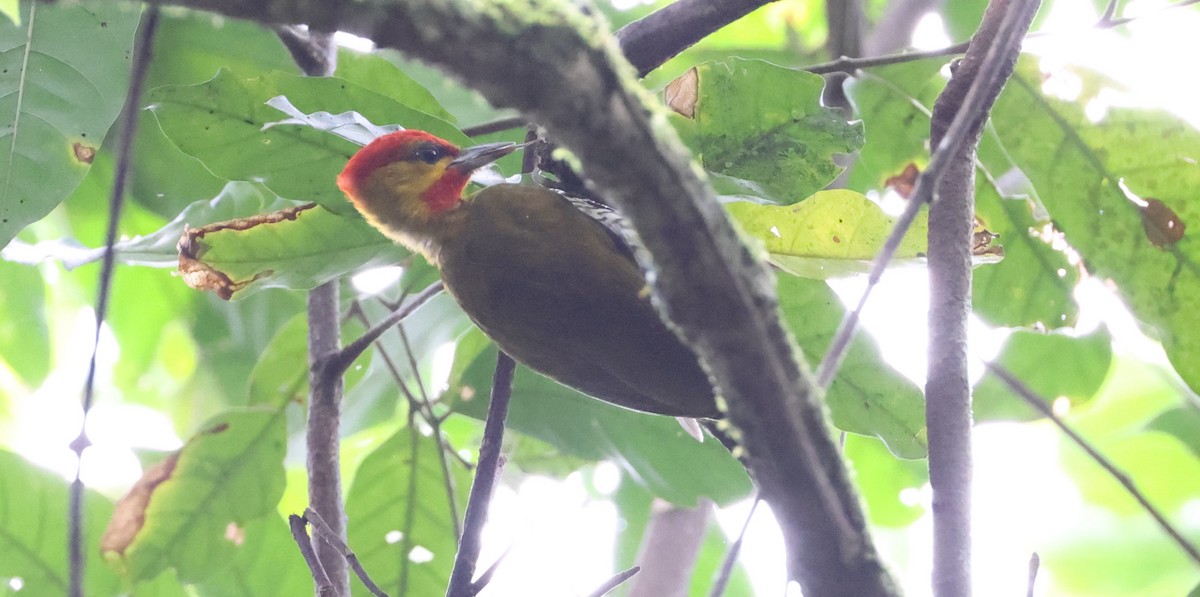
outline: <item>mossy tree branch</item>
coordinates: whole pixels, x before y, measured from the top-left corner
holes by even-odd
[[[822,403],[790,334],[780,321],[772,274],[739,241],[722,208],[663,115],[637,86],[633,69],[626,64],[611,36],[595,21],[561,2],[486,2],[415,0],[404,2],[304,0],[176,0],[180,3],[268,23],[305,22],[319,30],[345,30],[438,65],[478,90],[495,105],[518,108],[579,157],[597,192],[625,211],[653,257],[657,296],[666,313],[704,360],[728,403],[730,418],[745,445],[763,495],[780,520],[788,544],[790,573],[810,595],[888,595],[896,592],[866,532],[863,512],[828,430]]]

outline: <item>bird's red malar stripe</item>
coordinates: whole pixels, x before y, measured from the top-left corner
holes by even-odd
[[[421,193],[420,199],[428,205],[432,212],[437,213],[446,211],[455,208],[461,201],[462,194],[470,178],[470,174],[451,167],[445,170],[443,176]]]

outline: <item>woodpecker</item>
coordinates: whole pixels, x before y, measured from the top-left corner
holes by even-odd
[[[544,187],[525,184],[497,184],[465,198],[462,194],[473,172],[518,149],[514,143],[493,143],[462,149],[425,131],[407,130],[381,136],[355,154],[338,177],[337,185],[369,223],[396,242],[421,255],[438,268],[446,288],[470,319],[507,354],[535,371],[593,397],[634,410],[678,417],[720,418],[712,385],[694,353],[666,326],[650,302],[644,278],[627,243],[607,224],[602,206],[591,205],[591,216],[565,195]]]

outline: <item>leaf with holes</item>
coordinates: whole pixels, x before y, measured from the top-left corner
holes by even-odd
[[[1086,116],[1084,107],[1113,82],[1080,68],[1049,75],[1068,77],[1083,84],[1079,96],[1070,102],[1046,97],[1041,90],[1046,77],[1033,61],[1024,61],[999,99],[993,114],[994,125],[1010,154],[1032,183],[1051,217],[1092,274],[1113,280],[1119,293],[1138,317],[1155,328],[1176,371],[1195,390],[1200,389],[1200,243],[1184,229],[1200,219],[1200,132],[1169,112],[1115,107],[1097,121]],[[1181,235],[1168,243],[1155,231],[1165,228]],[[1157,214],[1148,215],[1150,205]]]

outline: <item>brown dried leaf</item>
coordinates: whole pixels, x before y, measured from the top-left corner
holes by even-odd
[[[976,217],[973,233],[972,246],[972,255],[976,257],[985,256],[993,256],[1003,258],[1004,254],[1004,247],[996,242],[1000,235],[987,229],[984,221]]]
[[[698,70],[694,67],[689,69],[666,86],[664,90],[664,98],[666,105],[674,111],[687,118],[694,119],[698,94]]]
[[[146,509],[156,488],[171,477],[181,452],[175,452],[162,461],[147,469],[126,495],[117,502],[112,516],[101,540],[101,553],[114,553],[122,556],[126,549],[133,543],[144,524]]]
[[[186,227],[184,232],[177,245],[179,256],[178,272],[187,284],[194,289],[202,291],[212,291],[224,300],[230,300],[234,293],[261,278],[272,272],[261,272],[251,278],[243,280],[233,280],[229,275],[214,268],[201,260],[206,248],[202,238],[209,233],[228,230],[241,231],[250,229],[256,226],[294,220],[304,211],[316,207],[315,202],[265,214],[219,222],[196,228]]]
[[[906,199],[911,198],[917,180],[919,176],[920,172],[916,165],[910,162],[901,173],[891,177],[885,181],[885,187],[891,188],[901,196]]]

